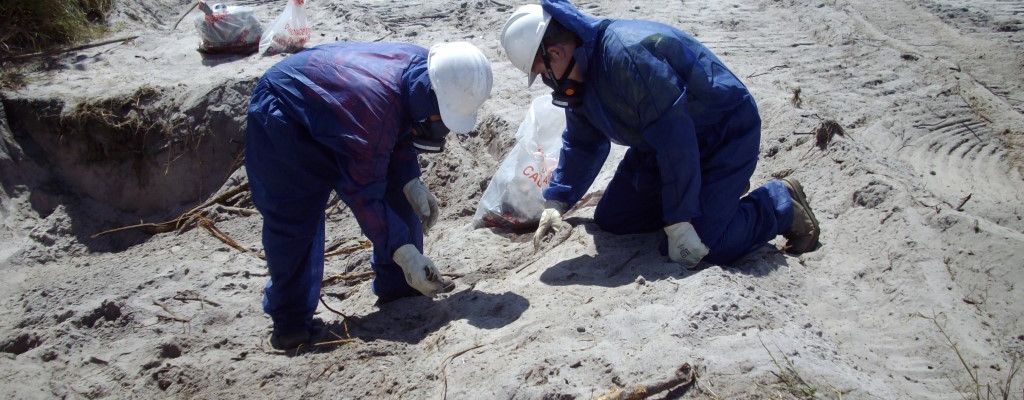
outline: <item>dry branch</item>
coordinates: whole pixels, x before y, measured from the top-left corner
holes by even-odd
[[[362,272],[350,272],[337,274],[326,278],[322,280],[321,286],[328,286],[343,282],[346,283],[354,283],[373,278],[375,276],[375,272],[371,271],[366,271]]]
[[[69,52],[82,50],[105,45],[110,44],[123,42],[135,39],[140,36],[136,35],[135,36],[131,36],[108,40],[86,44],[65,49],[50,50],[13,56],[2,59],[0,62],[4,62],[17,61],[42,56],[61,54]]]
[[[459,356],[468,352],[484,346],[483,344],[479,344],[452,354],[446,357],[442,364],[441,371],[443,378],[443,389],[442,400],[447,400],[447,387],[448,389],[446,369],[449,363],[453,360]]]
[[[157,314],[158,318],[176,321],[185,323],[189,323],[191,319],[186,319],[178,315],[170,310],[166,305],[155,299],[154,298],[153,304],[159,307],[169,315],[161,315]]]
[[[246,182],[238,186],[230,189],[222,194],[200,205],[195,207],[171,220],[159,223],[145,223],[121,227],[97,233],[90,237],[94,239],[108,234],[137,229],[142,229],[151,234],[164,233],[174,231],[184,232],[194,226],[203,210],[218,203],[223,204],[232,197],[249,189],[249,184]]]
[[[340,255],[345,255],[353,253],[360,250],[367,249],[372,247],[372,243],[365,240],[360,240],[357,244],[343,248],[326,252],[324,256],[325,258]]]
[[[215,307],[219,307],[222,306],[218,303],[208,299],[190,290],[188,291],[180,292],[171,298],[182,302],[193,301],[197,301],[201,303],[205,303]]]
[[[253,250],[245,248],[236,241],[226,234],[218,229],[214,224],[214,222],[204,217],[199,217],[198,224],[211,233],[215,237],[231,247],[245,253],[252,253],[262,259],[266,259],[265,255]]]
[[[193,10],[199,5],[199,1],[195,1],[192,6],[188,8],[188,10],[183,13],[173,26],[171,30],[175,30],[183,19]]]
[[[968,195],[963,198],[955,209],[957,211],[963,211],[963,208],[966,204],[972,197],[974,193],[969,193]]]
[[[621,388],[615,388],[607,393],[595,398],[598,400],[641,400],[676,387],[683,386],[690,386],[695,380],[696,376],[694,370],[688,363],[684,363],[677,369],[672,377],[646,385],[638,385],[624,390]]]

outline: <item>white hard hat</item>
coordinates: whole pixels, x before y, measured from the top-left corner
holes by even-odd
[[[490,95],[493,81],[490,63],[484,54],[475,46],[467,42],[438,43],[430,48],[427,62],[428,74],[437,98],[442,121],[451,131],[461,134],[468,133],[474,129],[479,108]]]
[[[551,17],[549,13],[545,12],[539,4],[529,4],[520,7],[515,11],[506,23],[502,32],[501,43],[506,53],[513,65],[528,75],[528,86],[532,85],[537,75],[531,71],[538,50]]]

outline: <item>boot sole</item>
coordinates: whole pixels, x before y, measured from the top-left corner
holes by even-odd
[[[814,245],[808,249],[801,249],[800,253],[812,250],[818,246],[820,234],[820,227],[817,219],[808,203],[801,184],[797,180],[790,178],[783,178],[782,181],[787,188],[790,189],[792,199],[800,205],[808,214],[811,220],[813,229],[812,238]]]

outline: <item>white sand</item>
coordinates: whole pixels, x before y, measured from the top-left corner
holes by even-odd
[[[247,89],[277,58],[246,57],[205,63],[193,49],[199,42],[188,19],[175,32],[166,31],[185,7],[180,0],[133,0],[115,12],[119,35],[143,34],[137,41],[66,54],[34,74],[27,89],[2,94],[12,133],[4,129],[0,150],[0,311],[0,393],[12,398],[296,397],[373,398],[586,398],[611,388],[667,378],[682,362],[697,365],[702,376],[685,398],[802,398],[801,387],[825,398],[960,398],[973,388],[944,331],[983,384],[1003,381],[1024,349],[1024,161],[1024,14],[1019,2],[944,0],[904,1],[586,1],[580,8],[605,17],[657,19],[695,33],[751,87],[764,119],[761,160],[753,184],[787,173],[802,180],[823,229],[821,249],[796,258],[765,246],[734,267],[687,272],[657,254],[657,235],[617,236],[602,232],[591,222],[592,206],[574,212],[571,237],[544,254],[534,254],[528,236],[472,229],[471,217],[485,184],[506,150],[531,98],[543,89],[525,90],[523,76],[503,58],[497,34],[511,10],[498,1],[310,1],[315,42],[379,39],[429,44],[439,40],[471,40],[495,63],[495,93],[483,110],[479,133],[449,147],[444,155],[421,157],[427,183],[444,202],[441,221],[427,239],[427,252],[446,273],[458,274],[456,291],[437,300],[408,299],[377,309],[368,282],[324,287],[330,307],[346,313],[353,342],[290,356],[269,349],[269,322],[259,304],[266,277],[262,260],[228,247],[203,229],[149,236],[136,233],[91,240],[92,233],[133,222],[162,220],[204,201],[226,182],[242,138]],[[79,104],[129,96],[142,86],[159,88],[159,94],[132,107],[153,110],[152,118],[183,123],[170,139],[202,136],[201,145],[177,147],[144,158],[82,163],[83,141],[53,122]],[[259,249],[260,218],[223,215],[216,226],[246,247]],[[360,239],[357,226],[347,211],[329,216],[328,241]],[[823,119],[837,119],[847,132],[821,151],[808,134]],[[368,250],[327,260],[326,274],[368,270]],[[259,15],[268,22],[284,1],[260,2]],[[777,377],[797,374],[807,385],[788,386]],[[318,316],[330,325],[341,318],[321,306]],[[1024,378],[1016,378],[1010,398],[1022,399]],[[607,169],[591,190],[601,190],[610,177]],[[199,149],[165,165],[182,148]],[[790,102],[798,88],[802,105]]]

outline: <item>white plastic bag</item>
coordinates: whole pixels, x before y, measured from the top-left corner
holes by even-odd
[[[200,34],[202,40],[198,49],[202,53],[231,53],[248,54],[257,51],[262,32],[261,25],[249,7],[229,6],[221,4],[215,4],[210,8],[204,8],[204,13],[209,9],[209,14],[200,15],[195,20],[195,25]]]
[[[311,30],[304,6],[305,0],[287,0],[287,4],[283,12],[264,32],[259,45],[259,53],[265,55],[272,55],[280,53],[293,53],[302,49],[310,38]]]
[[[535,227],[544,208],[543,189],[547,187],[554,169],[557,167],[562,143],[562,134],[566,126],[564,110],[553,105],[551,95],[545,95],[534,99],[525,119],[519,127],[516,136],[517,142],[502,162],[483,195],[474,218],[475,227],[492,227],[516,231],[528,231]]]

